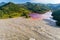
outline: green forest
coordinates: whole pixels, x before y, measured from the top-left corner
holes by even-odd
[[[59,27],[60,25],[60,9],[56,9],[58,10],[53,11],[52,15],[54,20],[56,20],[56,23]]]
[[[9,2],[1,6],[0,7],[0,19],[12,18],[17,17],[24,17],[29,18],[30,17],[29,14],[34,13],[44,14],[45,12],[49,11],[49,8],[48,7],[43,5],[43,7],[41,4],[37,4],[28,2],[21,4],[17,4],[10,2]]]

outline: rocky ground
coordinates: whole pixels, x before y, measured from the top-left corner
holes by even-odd
[[[0,22],[0,40],[60,40],[60,28],[59,28],[55,26],[54,22],[48,21],[50,20],[46,21],[46,19],[42,20],[39,20],[27,19],[19,17],[19,18],[5,19],[1,19]],[[50,25],[50,24],[54,24],[54,25]]]

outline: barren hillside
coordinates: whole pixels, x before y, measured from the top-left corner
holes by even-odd
[[[19,17],[19,18],[5,19],[1,19],[0,22],[0,40],[32,40],[30,39],[34,40],[32,39],[39,40],[60,40],[60,37],[59,39],[60,35],[60,31],[59,33],[60,28],[57,28],[47,24],[47,22],[43,20],[37,20],[27,19]]]

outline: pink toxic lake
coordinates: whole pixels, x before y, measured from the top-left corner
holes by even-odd
[[[30,14],[31,18],[35,20],[39,19],[43,20],[41,19],[49,19],[53,16],[51,16],[52,12],[50,11],[48,12],[44,13],[46,14],[42,14],[34,13]]]

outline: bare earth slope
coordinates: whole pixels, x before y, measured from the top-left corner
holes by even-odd
[[[60,37],[59,39],[60,36],[59,37],[60,34],[59,29],[60,31],[60,28],[57,28],[46,24],[46,22],[41,20],[35,20],[22,18],[20,16],[20,18],[6,19],[4,19],[0,20],[0,40],[30,40],[32,38],[36,40],[60,40]]]

